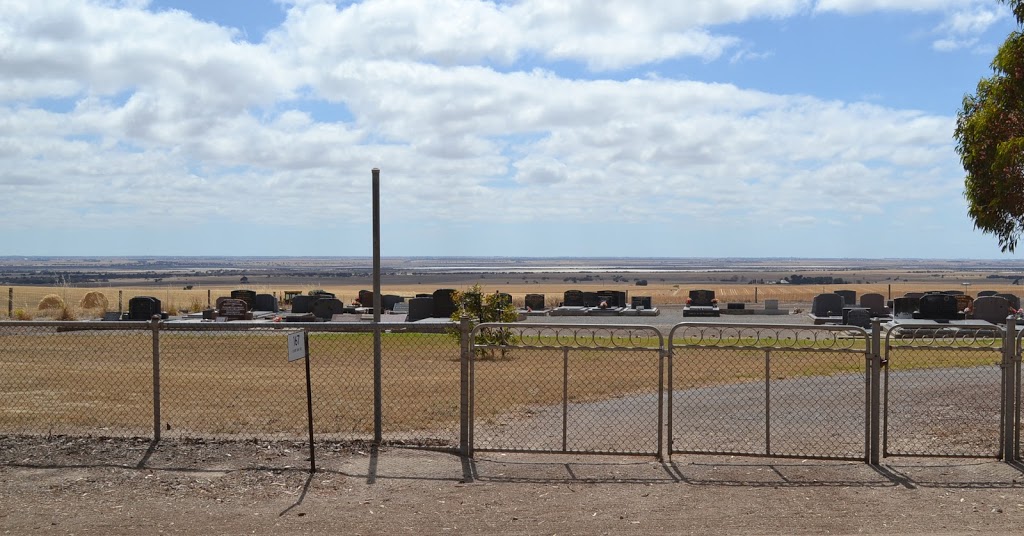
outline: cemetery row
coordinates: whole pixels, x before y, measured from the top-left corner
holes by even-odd
[[[875,318],[894,324],[923,323],[974,325],[978,323],[1003,324],[1008,316],[1021,314],[1020,298],[1013,294],[990,291],[980,291],[976,298],[958,290],[909,293],[888,301],[881,294],[871,293],[862,295],[858,305],[856,292],[851,290],[842,290],[832,293],[820,294],[814,297],[809,315],[816,324],[840,324],[869,328]]]

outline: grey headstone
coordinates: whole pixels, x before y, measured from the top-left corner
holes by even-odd
[[[853,308],[848,312],[845,324],[852,326],[855,326],[867,329],[871,327],[872,318],[869,310],[865,308]]]
[[[849,307],[853,307],[857,305],[857,295],[856,291],[850,290],[838,290],[833,293],[840,295],[844,301],[844,306]]]
[[[1006,298],[1010,304],[1014,309],[1020,310],[1020,298],[1014,294],[1008,293],[1001,293],[996,295]]]
[[[994,324],[1004,324],[1009,312],[1011,305],[1007,299],[1001,296],[990,295],[977,298],[973,303],[973,318],[990,322]]]
[[[246,319],[249,309],[249,305],[244,299],[238,298],[229,298],[220,301],[217,311],[217,315],[228,319],[239,320]]]
[[[317,296],[300,295],[294,297],[292,300],[292,307],[291,312],[297,314],[304,314],[313,312],[314,305],[320,298]]]
[[[874,293],[868,293],[861,296],[860,301],[861,306],[868,309],[872,315],[877,316],[886,314],[885,302],[885,298],[882,294]]]
[[[834,293],[818,294],[813,298],[812,303],[811,314],[818,317],[839,316],[842,314],[843,304],[843,297]]]
[[[406,320],[409,322],[413,322],[429,318],[433,315],[434,309],[434,299],[431,295],[427,297],[417,297],[409,300],[409,312]]]
[[[545,294],[527,294],[525,297],[525,307],[534,311],[541,311],[545,309]]]
[[[253,306],[254,310],[262,311],[279,312],[279,307],[277,297],[270,294],[256,294]]]
[[[335,315],[344,313],[344,306],[342,302],[336,298],[325,298],[323,299],[318,299],[313,305],[312,313],[319,319],[329,320]]]
[[[779,300],[775,299],[765,299],[764,302],[764,309],[772,311],[779,309]]]

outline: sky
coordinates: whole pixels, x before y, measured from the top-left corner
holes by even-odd
[[[1017,259],[1001,253],[996,238],[976,231],[967,211],[953,131],[963,97],[988,75],[995,50],[1017,26],[1007,7],[995,0],[420,0],[0,0],[0,256],[124,255],[365,256],[372,255],[371,168],[381,169],[381,253],[385,256],[944,258]]]

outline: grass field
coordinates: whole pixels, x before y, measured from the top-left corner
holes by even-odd
[[[152,334],[148,331],[95,331],[57,332],[52,328],[0,327],[0,430],[7,432],[107,435],[150,435],[152,427]],[[306,428],[304,368],[301,361],[288,363],[284,332],[212,332],[208,330],[161,331],[160,336],[161,425],[169,436],[302,437]],[[485,422],[533,406],[559,404],[563,395],[563,370],[568,371],[568,394],[573,403],[657,391],[658,382],[658,351],[571,349],[567,359],[560,348],[511,350],[502,356],[477,361],[474,374],[476,393],[483,393],[475,409],[477,419]],[[452,442],[457,439],[460,391],[459,347],[455,340],[443,334],[389,333],[383,336],[382,402],[385,437],[395,439],[433,437]],[[310,333],[310,362],[317,434],[342,438],[367,438],[373,430],[373,337],[367,333]],[[767,353],[761,349],[712,347],[677,349],[673,381],[675,389],[764,380]],[[864,372],[863,344],[856,343],[839,352],[820,345],[800,350],[772,350],[771,377],[776,379]],[[990,366],[998,361],[998,350],[984,349],[991,341],[981,340],[969,348],[895,348],[892,364],[899,369]]]

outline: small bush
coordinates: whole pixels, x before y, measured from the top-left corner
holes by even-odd
[[[90,291],[83,297],[78,306],[83,309],[100,309],[104,312],[108,310],[109,303],[105,295],[97,291]]]
[[[69,307],[65,306],[60,309],[60,310],[56,318],[57,320],[62,321],[72,321],[77,320],[77,316],[74,311],[74,310]]]
[[[33,316],[27,311],[20,308],[13,311],[13,319],[21,321],[29,321],[33,319]]]

